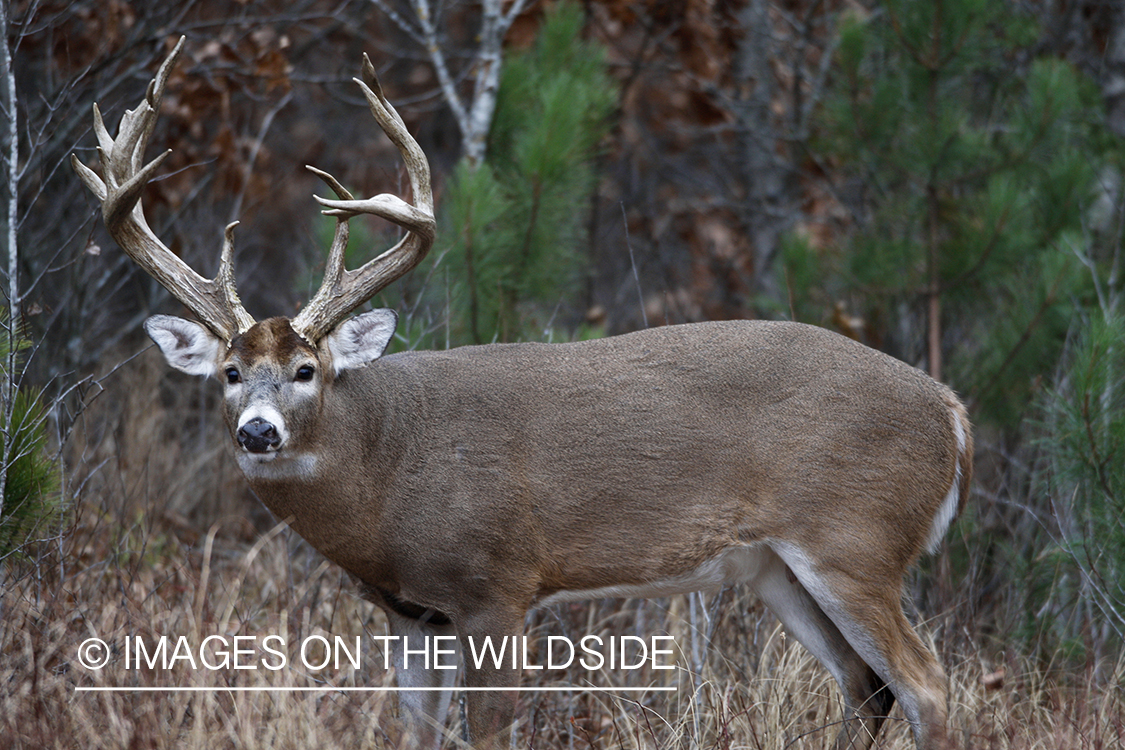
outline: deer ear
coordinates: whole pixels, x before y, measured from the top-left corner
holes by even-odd
[[[213,376],[216,372],[222,341],[200,324],[173,316],[157,315],[149,318],[143,323],[148,334],[161,350],[170,366],[191,375]]]
[[[384,353],[396,329],[398,317],[394,311],[389,309],[378,309],[350,318],[342,323],[326,337],[336,375],[346,370],[361,367],[378,358]]]

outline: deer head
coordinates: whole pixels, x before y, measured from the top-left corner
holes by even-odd
[[[115,139],[110,137],[96,103],[93,110],[102,176],[72,156],[73,167],[100,202],[107,230],[124,251],[199,319],[200,323],[165,315],[149,317],[144,326],[174,368],[193,375],[218,375],[227,385],[227,418],[243,451],[272,459],[317,404],[322,381],[381,356],[393,335],[398,318],[392,310],[377,310],[345,320],[350,312],[418,264],[432,246],[435,230],[429,168],[425,156],[383,93],[369,58],[365,54],[359,85],[377,122],[397,147],[406,166],[415,206],[387,193],[357,201],[333,176],[308,166],[333,189],[339,200],[316,198],[325,208],[322,213],[336,217],[336,227],[323,282],[318,291],[294,319],[272,319],[258,324],[244,309],[237,293],[233,265],[233,235],[237,222],[226,227],[218,272],[213,279],[204,279],[173,253],[150,229],[139,198],[170,150],[144,165],[144,152],[155,123],[168,77],[185,44],[181,38],[148,87],[144,102],[123,116]],[[408,230],[398,244],[354,271],[344,268],[350,218],[363,213],[382,217]],[[260,402],[264,389],[286,388],[284,404]]]

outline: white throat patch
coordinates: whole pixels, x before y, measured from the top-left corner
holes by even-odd
[[[317,456],[312,453],[296,453],[274,452],[259,454],[240,451],[236,454],[238,463],[247,480],[294,480],[311,481],[317,478]]]

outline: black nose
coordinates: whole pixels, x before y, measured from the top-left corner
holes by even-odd
[[[276,448],[280,443],[280,438],[274,425],[260,417],[255,417],[239,428],[237,438],[240,445],[250,453],[266,453],[271,447]]]

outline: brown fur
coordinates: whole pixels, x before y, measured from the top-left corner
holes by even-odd
[[[243,334],[238,336],[231,342],[228,352],[228,358],[233,357],[249,362],[261,359],[272,359],[279,362],[288,361],[301,353],[316,357],[316,350],[293,330],[288,318],[274,317],[259,322]]]

